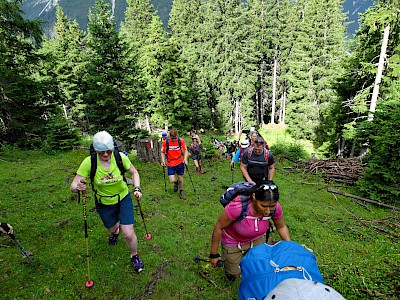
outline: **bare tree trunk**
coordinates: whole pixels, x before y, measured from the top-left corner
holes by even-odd
[[[240,115],[239,108],[239,101],[236,97],[235,102],[235,114],[234,118],[235,132],[239,132],[239,122],[240,118],[239,113]]]
[[[283,89],[283,93],[281,105],[281,114],[279,122],[279,124],[285,124],[285,117],[286,101],[286,84],[285,82]]]
[[[151,130],[148,116],[146,114],[145,121],[145,125],[148,132],[151,133]]]
[[[271,119],[270,123],[273,124],[275,124],[274,117],[275,119],[275,114],[276,96],[276,89],[277,71],[277,56],[275,56],[274,59],[273,78],[272,96],[271,111]]]
[[[388,41],[390,29],[390,25],[387,25],[384,31],[384,35],[382,43],[381,51],[380,56],[377,73],[374,86],[373,93],[371,98],[370,111],[368,118],[369,121],[372,121],[374,117],[374,114],[376,107],[377,100],[379,92],[379,87],[381,82],[383,69],[385,64],[386,52]]]

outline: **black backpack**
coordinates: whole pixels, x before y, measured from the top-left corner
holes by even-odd
[[[97,168],[97,153],[93,146],[91,143],[90,147],[91,167],[90,173],[90,177],[92,188],[93,190],[94,186],[93,183]],[[127,183],[127,181],[124,175],[126,171],[123,165],[122,159],[118,148],[116,143],[114,141],[114,149],[113,151],[117,166],[125,182]]]
[[[220,202],[223,207],[227,205],[238,196],[240,195],[240,199],[242,206],[241,212],[239,216],[234,222],[239,222],[244,219],[247,215],[248,205],[251,200],[251,195],[256,191],[257,187],[254,183],[246,182],[239,182],[231,185],[226,191],[220,198]],[[275,213],[274,209],[268,217],[269,219],[273,217]],[[271,225],[270,228],[271,230]]]
[[[251,201],[251,196],[254,192],[256,187],[253,183],[247,182],[239,182],[231,185],[226,191],[220,198],[220,202],[223,207],[227,205],[234,199],[239,195],[240,195],[242,206],[241,214],[240,215],[236,220],[237,223],[247,216],[247,210],[250,199]]]

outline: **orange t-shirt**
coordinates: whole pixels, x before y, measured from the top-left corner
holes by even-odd
[[[186,151],[186,146],[185,141],[181,138],[179,138],[181,143],[181,147],[179,147],[179,143],[177,138],[174,142],[171,138],[168,138],[168,142],[169,146],[168,152],[166,156],[167,162],[167,166],[172,167],[176,166],[182,163],[183,161],[183,151]],[[166,141],[163,141],[161,152],[166,153]]]

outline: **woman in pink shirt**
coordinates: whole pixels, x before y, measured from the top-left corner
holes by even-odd
[[[283,240],[290,241],[290,236],[289,231],[283,219],[283,213],[282,208],[278,201],[279,199],[279,194],[277,186],[273,182],[260,185],[252,195],[249,200],[245,217],[242,214],[242,201],[239,195],[226,206],[216,223],[213,231],[210,255],[210,262],[213,267],[217,267],[217,263],[221,256],[218,253],[218,246],[220,241],[222,246],[222,258],[226,276],[232,281],[239,277],[241,273],[239,265],[240,261],[249,249],[265,242],[265,235],[269,228],[269,219],[273,221],[278,233]]]

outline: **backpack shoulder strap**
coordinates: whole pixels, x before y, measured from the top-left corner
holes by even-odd
[[[127,182],[126,178],[125,178],[124,174],[126,171],[123,165],[122,157],[121,156],[118,148],[116,147],[114,147],[114,151],[113,151],[117,166],[122,176],[124,181]]]
[[[239,222],[244,219],[247,215],[248,206],[250,201],[250,196],[242,195],[240,195],[240,199],[242,204],[242,207],[241,212],[239,216],[235,221],[235,222]]]
[[[267,165],[269,164],[269,152],[264,146],[264,154]]]
[[[247,159],[251,159],[250,158],[253,152],[253,147],[251,147],[253,146],[249,147],[247,151],[248,151],[247,155]]]
[[[96,173],[97,167],[97,154],[94,148],[92,143],[90,146],[90,151],[91,165],[90,174],[90,178],[92,189],[94,189],[94,184],[93,186],[94,178]]]

